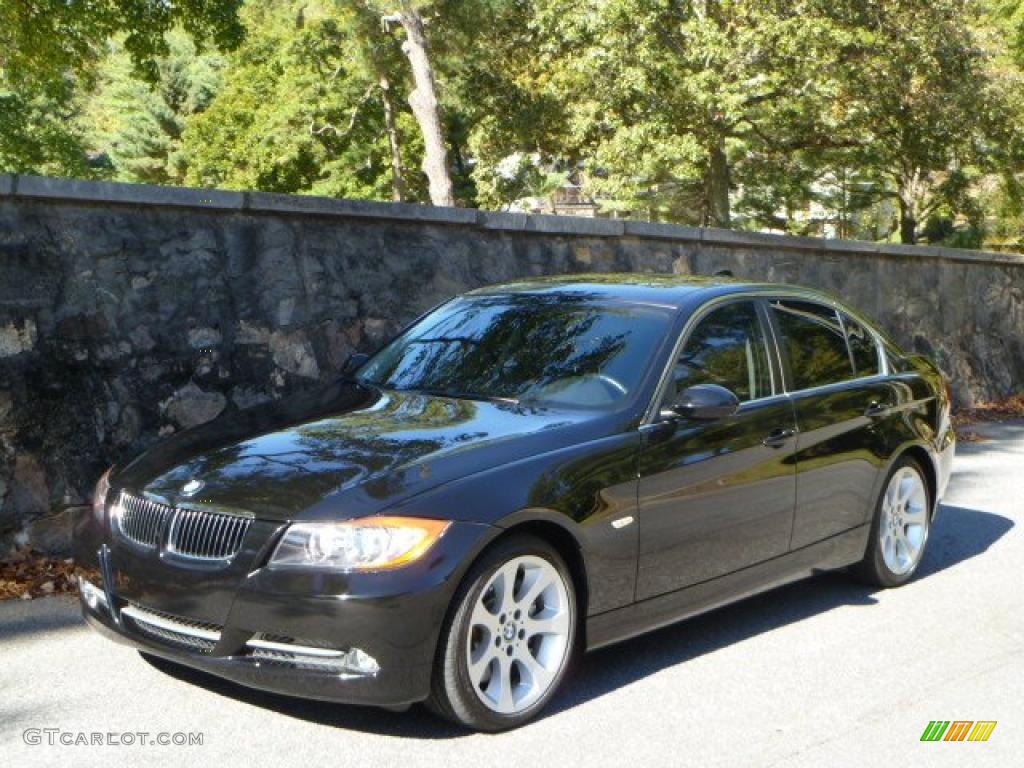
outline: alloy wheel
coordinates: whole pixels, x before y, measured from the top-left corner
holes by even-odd
[[[488,709],[501,714],[518,714],[544,696],[556,678],[568,655],[572,617],[567,585],[558,570],[544,558],[533,556],[520,556],[507,561],[492,574],[480,593],[471,615],[466,653],[470,679],[477,696]]]
[[[891,477],[882,501],[881,516],[878,529],[879,541],[883,560],[891,572],[897,575],[906,574],[915,568],[922,555],[929,532],[929,526],[927,502],[928,494],[922,477],[912,466],[903,466]]]

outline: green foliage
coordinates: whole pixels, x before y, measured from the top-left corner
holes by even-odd
[[[110,167],[113,179],[132,182],[181,184],[185,181],[186,160],[182,151],[182,135],[189,120],[203,111],[220,88],[224,58],[218,54],[198,52],[192,39],[178,30],[167,35],[168,53],[154,60],[158,77],[152,84],[136,78],[131,58],[120,43],[112,43],[108,54],[98,67],[95,90],[86,98],[81,119],[85,141],[102,162]]]
[[[129,55],[134,72],[154,82],[161,77],[158,60],[172,53],[166,34],[179,26],[197,41],[225,48],[235,45],[244,33],[236,15],[242,0],[217,0],[174,2],[163,0],[91,0],[85,3],[62,0],[0,0],[0,170],[85,176],[96,173],[87,160],[85,139],[76,120],[82,105],[78,97],[88,92],[112,37],[123,33],[122,49]]]
[[[1008,43],[1010,52],[1016,57],[1018,61],[1024,63],[1024,0],[987,0],[986,9],[992,22],[1005,37]]]
[[[221,48],[229,48],[237,44],[244,33],[237,16],[242,0],[212,0],[176,2],[172,0],[92,0],[85,2],[62,0],[0,0],[0,50],[4,51],[0,69],[9,88],[19,89],[26,83],[59,84],[69,71],[85,71],[98,60],[108,40],[119,33],[125,33],[124,48],[131,56],[138,71],[155,80],[159,75],[156,60],[170,51],[165,34],[179,26],[200,43],[209,43]]]
[[[587,160],[587,187],[598,195],[633,202],[637,215],[696,223],[730,224],[729,192],[742,189],[755,214],[773,195],[757,189],[765,183],[786,178],[785,158],[802,149],[829,142],[834,126],[829,106],[837,88],[832,78],[834,56],[847,34],[831,19],[828,3],[755,0],[669,4],[658,0],[539,0],[533,23],[542,41],[539,60],[545,89],[567,108],[568,133],[563,151]],[[758,173],[768,169],[775,171],[766,180]]]
[[[569,173],[547,168],[539,153],[527,154],[520,152],[513,152],[492,165],[478,166],[475,175],[475,183],[480,198],[487,201],[494,207],[504,207],[519,201],[545,199],[549,200],[569,182]]]
[[[837,109],[842,127],[852,144],[842,155],[843,162],[852,162],[895,198],[900,210],[902,241],[913,242],[925,220],[962,201],[969,178],[987,169],[991,158],[985,146],[998,128],[1005,101],[993,84],[988,55],[976,31],[978,26],[977,5],[969,0],[934,0],[925,5],[911,0],[895,0],[876,6],[866,6],[859,0],[833,3],[833,11],[844,27],[858,31],[843,50],[839,65]]]
[[[73,124],[77,111],[73,96],[73,82],[69,79],[59,88],[53,85],[46,89],[23,89],[17,93],[0,88],[0,172],[30,173],[81,177],[91,175],[83,143]]]
[[[474,203],[489,208],[503,209],[523,197],[544,196],[549,193],[542,190],[564,176],[571,159],[551,153],[563,146],[557,139],[565,130],[565,105],[542,88],[543,71],[535,64],[538,35],[531,22],[536,10],[534,0],[447,0],[434,3],[428,26],[448,122],[456,185],[463,200],[471,194]],[[509,164],[518,166],[510,178]]]
[[[501,209],[529,201],[543,205],[569,184],[581,186],[606,215],[821,235],[1012,247],[1024,241],[1024,4],[1019,0],[452,0],[219,0],[201,3],[154,0],[0,1],[0,170],[381,199],[427,200],[422,131],[410,111],[411,68],[401,49],[406,34],[381,16],[412,7],[423,18],[457,203]]]
[[[388,53],[378,49],[392,44],[358,7],[340,3],[282,2],[278,0],[259,0],[248,4],[243,15],[248,33],[245,43],[231,55],[224,85],[207,109],[190,122],[183,139],[188,166],[186,179],[190,184],[362,198],[389,198],[391,185],[390,151],[385,133],[380,74]],[[398,119],[406,165],[415,168],[416,132],[410,117],[403,112]],[[400,89],[390,97],[396,102],[405,102]],[[422,192],[422,184],[413,184],[413,193]]]

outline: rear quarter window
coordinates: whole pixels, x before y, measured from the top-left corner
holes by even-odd
[[[883,345],[883,350],[887,360],[888,368],[891,373],[905,373],[913,371],[913,366],[902,351],[893,344],[886,342]]]

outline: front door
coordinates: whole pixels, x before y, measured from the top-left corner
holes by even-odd
[[[795,420],[791,400],[781,393],[781,376],[774,366],[766,340],[766,314],[753,300],[741,299],[716,306],[701,317],[684,343],[665,402],[689,386],[711,382],[732,390],[742,403],[735,415],[711,421],[686,420],[661,422],[647,427],[640,458],[638,507],[640,542],[637,600],[642,600],[708,580],[786,553],[789,544],[795,504]]]

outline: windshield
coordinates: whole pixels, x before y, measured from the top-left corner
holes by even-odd
[[[467,398],[504,399],[526,403],[589,408],[610,408],[632,396],[669,326],[673,311],[667,307],[611,302],[583,294],[514,294],[460,297],[433,311],[376,354],[359,371],[357,379],[386,389],[409,390]]]

